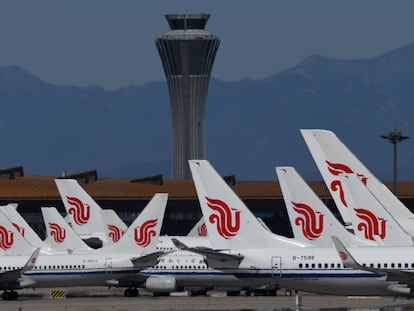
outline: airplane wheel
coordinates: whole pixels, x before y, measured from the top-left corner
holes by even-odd
[[[197,291],[195,290],[193,291],[194,290],[190,291],[190,293],[192,297],[200,295],[205,295],[203,296],[207,295],[207,291],[201,290]]]
[[[236,296],[240,294],[240,291],[228,291],[227,294],[227,296]]]
[[[139,292],[137,288],[133,288],[132,290],[131,288],[131,297],[138,297],[139,296]]]
[[[18,292],[14,291],[5,291],[4,293],[3,291],[2,298],[3,300],[8,301],[13,300],[17,300],[18,298]]]
[[[124,295],[126,297],[132,297],[132,289],[131,288],[127,288],[126,290],[125,288]]]

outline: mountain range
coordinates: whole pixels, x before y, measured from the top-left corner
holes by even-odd
[[[278,165],[293,165],[306,180],[320,180],[321,177],[299,132],[300,128],[321,128],[333,130],[339,137],[381,180],[392,180],[392,145],[379,137],[397,128],[408,136],[413,136],[414,106],[414,43],[370,59],[346,60],[314,55],[308,57],[294,67],[262,80],[243,80],[231,83],[211,78],[207,103],[206,124],[207,158],[222,175],[235,175],[237,180],[276,180],[274,167]],[[150,82],[142,86],[131,86],[111,91],[95,86],[83,87],[61,86],[45,82],[18,66],[0,67],[0,169],[23,165],[27,175],[60,176],[64,170],[73,174],[97,168],[99,177],[143,177],[162,173],[166,179],[170,179],[171,143],[172,136],[168,88],[165,81]],[[414,180],[414,137],[398,145],[399,179]]]

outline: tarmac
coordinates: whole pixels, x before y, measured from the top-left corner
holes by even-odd
[[[63,298],[51,298],[51,289],[39,289],[35,291],[28,289],[20,290],[18,301],[0,301],[0,310],[5,311],[11,310],[16,311],[44,311],[48,310],[59,311],[119,311],[138,310],[143,311],[174,310],[230,310],[253,311],[306,310],[369,311],[414,311],[414,301],[403,298],[395,299],[391,297],[365,297],[323,296],[304,293],[300,296],[285,296],[283,292],[278,292],[278,296],[273,297],[257,296],[234,296],[228,297],[220,292],[209,292],[207,296],[190,297],[185,293],[174,293],[170,296],[164,297],[153,297],[151,293],[140,291],[140,297],[123,297],[123,289],[91,288],[67,288],[61,289],[64,293]]]

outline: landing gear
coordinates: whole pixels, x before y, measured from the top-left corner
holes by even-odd
[[[139,296],[139,292],[137,288],[127,288],[126,290],[125,288],[124,295],[126,297],[137,297]]]
[[[168,292],[153,292],[153,297],[158,297],[169,296],[170,293]]]
[[[18,298],[18,292],[11,290],[9,291],[4,291],[2,295],[2,299],[6,301],[15,300],[19,299]]]
[[[228,291],[227,294],[227,296],[236,296],[240,295],[240,291]]]
[[[203,296],[207,295],[207,291],[205,290],[192,290],[191,289],[190,294],[193,298],[194,296],[203,295]]]

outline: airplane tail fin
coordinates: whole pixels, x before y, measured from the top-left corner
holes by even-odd
[[[168,193],[156,193],[153,197],[135,220],[128,228],[126,232],[122,236],[117,243],[98,250],[103,253],[121,252],[139,255],[140,254],[149,254],[155,252],[160,232],[167,203],[168,197]]]
[[[333,242],[331,238],[334,234],[340,238],[345,244],[354,246],[359,245],[377,245],[373,242],[371,243],[363,239],[360,239],[346,230],[344,227],[303,179],[301,177],[293,167],[276,167],[276,171],[279,181],[283,196],[290,221],[295,238],[302,241],[311,242],[315,245],[322,246],[332,246]]]
[[[7,255],[27,255],[32,254],[35,249],[35,247],[28,243],[22,235],[17,230],[3,212],[0,211],[0,254]]]
[[[230,187],[206,160],[190,160],[189,163],[197,193],[212,246],[216,249],[240,249],[273,247],[282,246],[286,247],[291,246],[303,246],[304,244],[272,233],[265,229],[237,195]]]
[[[103,209],[102,211],[102,215],[104,223],[106,227],[106,233],[108,238],[112,240],[113,243],[115,243],[120,239],[127,229],[127,227],[125,224],[119,217],[114,210],[110,209]]]
[[[341,174],[339,177],[346,193],[348,193],[348,207],[355,230],[355,234],[367,240],[376,241],[378,240],[389,246],[413,246],[413,239],[398,223],[392,216],[381,204],[364,185],[358,176],[354,174]]]
[[[70,179],[55,179],[55,182],[70,220],[70,224],[73,229],[82,239],[86,239],[96,237],[102,240],[103,245],[113,244],[111,240],[107,238],[105,226],[103,220],[101,209],[100,207],[92,198],[79,184],[76,180]]]
[[[204,218],[202,216],[200,219],[189,232],[187,235],[189,237],[204,237],[208,236],[206,224],[205,226]]]
[[[17,206],[13,204],[8,204],[0,207],[1,210],[13,225],[16,229],[24,238],[30,244],[35,247],[40,247],[43,249],[47,248],[44,243],[40,238],[21,215],[16,210]]]
[[[332,131],[315,129],[302,129],[301,132],[305,141],[320,172],[345,222],[351,222],[347,209],[347,196],[338,177],[339,174],[346,173],[356,173],[376,198],[395,218],[401,224],[403,224],[404,228],[407,232],[411,231],[414,236],[413,220],[414,216],[388,188],[378,180]],[[406,220],[410,220],[409,225]]]
[[[81,251],[90,251],[93,249],[88,246],[82,240],[65,221],[64,219],[54,207],[42,207],[41,209],[45,225],[47,236],[44,242],[49,245],[53,249],[59,251],[71,253],[74,251],[78,252]]]

